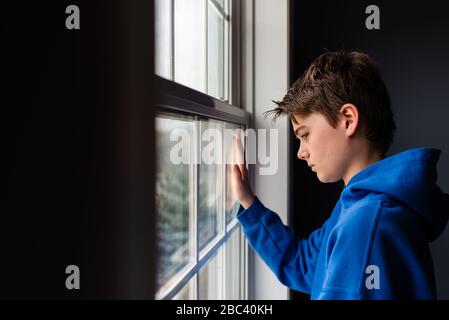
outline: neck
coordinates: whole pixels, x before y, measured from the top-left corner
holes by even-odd
[[[383,159],[384,157],[378,152],[371,152],[367,151],[361,153],[350,166],[346,174],[343,178],[345,186],[346,186],[353,176],[372,164]]]

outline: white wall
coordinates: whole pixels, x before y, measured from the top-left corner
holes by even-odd
[[[281,100],[288,88],[288,0],[257,0],[255,1],[245,1],[243,11],[244,20],[243,47],[243,105],[252,107],[254,125],[255,129],[278,129],[279,135],[278,158],[278,169],[276,175],[266,176],[259,175],[259,165],[255,165],[254,186],[255,193],[265,205],[277,213],[287,224],[288,198],[288,125],[286,118],[280,119],[273,125],[272,121],[264,118],[263,113],[275,107],[271,100]],[[252,284],[252,288],[250,298],[257,299],[288,299],[288,289],[279,282],[265,264],[256,255],[250,269]],[[253,70],[249,62],[254,59]],[[247,18],[254,14],[252,22]]]

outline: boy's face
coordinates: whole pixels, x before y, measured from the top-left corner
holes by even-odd
[[[300,147],[297,155],[299,159],[306,161],[312,171],[316,172],[318,179],[324,183],[336,182],[343,178],[347,172],[351,156],[350,146],[348,142],[348,131],[343,120],[339,120],[336,128],[333,128],[322,114],[315,112],[305,117],[300,115],[294,115],[294,122],[292,118],[293,129],[296,137],[300,140]]]

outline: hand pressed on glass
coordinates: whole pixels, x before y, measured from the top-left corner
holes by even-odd
[[[233,173],[233,180],[232,178],[233,190],[235,196],[244,208],[246,209],[251,206],[254,201],[254,196],[249,183],[249,179],[247,170],[245,165],[243,148],[241,144],[240,140],[238,136],[233,136],[233,165],[232,169]]]

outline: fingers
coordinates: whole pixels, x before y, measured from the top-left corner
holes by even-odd
[[[242,180],[246,181],[248,176],[248,173],[245,165],[243,164],[239,165],[238,165],[242,178]]]
[[[247,173],[245,163],[243,147],[241,143],[240,139],[237,135],[233,135],[233,163],[238,165],[243,179],[246,179]]]
[[[238,165],[234,164],[232,167],[232,170],[234,177],[238,179],[239,181],[243,180],[242,177],[240,170]]]
[[[240,139],[237,135],[234,135],[233,138],[233,151],[234,163],[239,164],[244,164],[244,157],[243,148]]]

